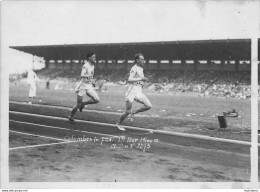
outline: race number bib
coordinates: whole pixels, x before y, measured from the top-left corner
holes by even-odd
[[[142,81],[138,81],[134,84],[137,85],[143,86],[144,84],[144,82]]]
[[[86,83],[92,83],[93,76],[89,76],[82,79],[84,80],[81,82]]]

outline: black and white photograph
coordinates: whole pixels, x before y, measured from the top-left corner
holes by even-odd
[[[260,96],[258,83],[259,79],[260,1],[209,1],[205,0],[183,1],[27,1],[4,1],[1,6],[1,188],[16,189],[39,189],[58,188],[62,189],[103,188],[123,188],[220,189],[224,188],[237,189],[259,188],[259,128],[258,101]]]

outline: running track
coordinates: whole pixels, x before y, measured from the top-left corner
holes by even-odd
[[[199,139],[195,137],[188,137],[184,135],[160,133],[150,133],[150,130],[127,127],[127,132],[121,132],[113,125],[102,123],[80,121],[75,125],[69,124],[67,119],[42,115],[38,115],[16,112],[9,112],[10,119],[9,124],[9,157],[10,181],[21,181],[25,182],[38,181],[47,181],[102,182],[149,182],[153,181],[166,182],[222,182],[243,181],[245,182],[250,180],[250,164],[249,145],[246,143],[235,142],[221,141],[209,140],[205,138]]]

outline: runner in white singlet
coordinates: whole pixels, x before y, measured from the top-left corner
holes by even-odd
[[[68,118],[71,123],[75,123],[74,119],[73,117],[78,109],[82,112],[82,108],[83,109],[85,105],[99,103],[100,100],[98,95],[95,90],[93,85],[94,67],[94,63],[96,63],[96,56],[94,53],[90,53],[88,54],[87,55],[87,62],[83,65],[81,73],[81,79],[77,86],[76,85],[75,93],[77,93],[77,102],[75,106],[72,109],[71,113],[68,117]],[[83,98],[84,94],[85,94],[91,98],[89,101],[85,102],[83,102]]]
[[[143,69],[144,63],[144,59],[143,54],[139,53],[137,54],[136,54],[134,58],[135,60],[135,65],[131,68],[130,75],[128,80],[130,84],[125,96],[126,96],[126,112],[121,116],[119,121],[116,125],[120,130],[124,131],[125,130],[121,125],[125,118],[130,114],[130,120],[132,120],[134,115],[135,114],[149,110],[152,106],[148,98],[144,95],[142,91],[142,87],[145,81],[148,81],[148,78],[144,77]],[[143,104],[143,106],[142,107],[135,110],[132,110],[132,104],[134,100],[138,102]]]

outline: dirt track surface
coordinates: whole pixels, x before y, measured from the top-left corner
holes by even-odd
[[[149,149],[144,150],[143,148],[134,147],[130,147],[129,143],[123,142],[103,142],[102,145],[98,142],[85,141],[85,142],[66,143],[55,145],[10,150],[9,164],[10,172],[10,182],[93,182],[148,182],[150,181],[159,182],[226,182],[230,181],[243,182],[250,181],[250,157],[247,155],[241,155],[233,153],[180,146],[163,143],[152,143]],[[47,144],[61,142],[37,137],[10,133],[10,147],[12,148],[37,144]],[[117,144],[119,148],[115,148],[113,144]],[[93,135],[85,137],[93,138]],[[127,149],[124,147],[128,145]]]
[[[241,132],[241,129],[235,127],[226,129],[217,128],[217,124],[212,122],[193,119],[183,119],[164,117],[157,117],[146,115],[139,116],[137,115],[132,123],[126,119],[124,125],[147,128],[155,130],[171,131],[176,132],[187,133],[192,134],[205,135],[218,138],[223,138],[244,141],[251,141],[251,136],[250,132],[246,133]],[[54,116],[66,118],[70,112],[70,108],[65,107],[59,108],[55,108],[55,106],[44,105],[40,104],[34,104],[30,105],[25,103],[14,103],[10,102],[9,109],[12,111],[18,111],[22,112],[38,114]],[[108,123],[115,124],[118,120],[121,114],[121,113],[106,112],[86,110],[81,113],[77,112],[75,116],[76,119],[91,121]]]

